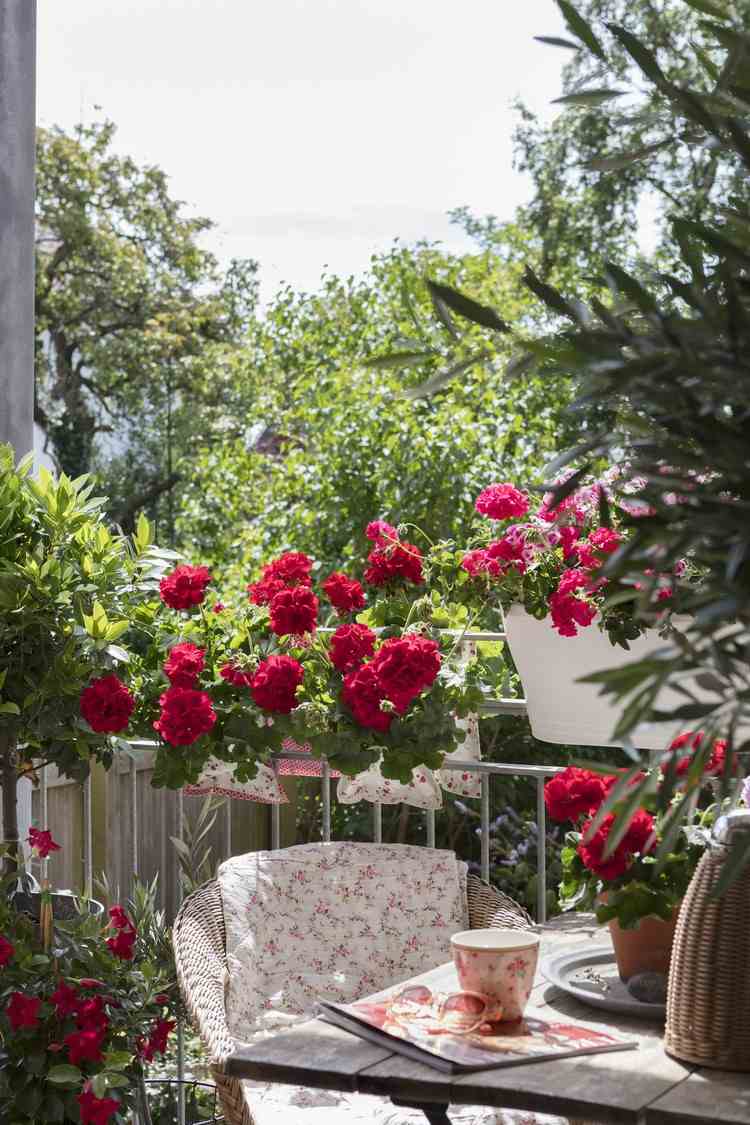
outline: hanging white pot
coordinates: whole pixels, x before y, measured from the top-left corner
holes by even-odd
[[[577,682],[581,677],[645,659],[667,643],[655,630],[649,630],[631,642],[628,651],[612,645],[606,632],[600,630],[596,621],[573,637],[563,637],[553,628],[549,617],[539,620],[529,615],[521,605],[513,605],[505,614],[506,638],[523,685],[532,732],[537,739],[557,744],[604,746],[622,745],[612,736],[622,711],[622,704],[600,694],[600,685]],[[631,734],[632,743],[639,749],[665,750],[673,738],[694,724],[685,719],[674,722],[640,723]],[[665,711],[686,703],[685,697],[666,687],[657,698],[657,706]],[[672,621],[676,628],[687,625],[688,617]]]

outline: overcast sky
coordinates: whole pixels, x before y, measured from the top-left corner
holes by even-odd
[[[512,166],[513,99],[518,96],[545,114],[560,91],[559,70],[566,52],[533,42],[533,35],[561,33],[561,19],[552,0],[275,0],[39,0],[38,116],[40,123],[69,126],[107,116],[118,125],[117,147],[140,162],[157,163],[170,175],[173,194],[218,223],[208,242],[219,257],[248,256],[259,259],[265,297],[283,280],[313,288],[324,266],[341,273],[362,271],[372,250],[386,247],[393,237],[439,239],[457,248],[465,244],[444,216],[450,208],[465,205],[477,213],[509,217],[529,188]]]

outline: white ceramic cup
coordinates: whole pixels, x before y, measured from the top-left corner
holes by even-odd
[[[462,990],[483,994],[489,1000],[488,1019],[494,1021],[513,1021],[521,1018],[533,985],[538,961],[540,936],[527,931],[497,928],[464,931],[454,934],[451,938],[453,957]]]

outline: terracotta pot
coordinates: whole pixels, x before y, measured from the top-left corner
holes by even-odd
[[[627,982],[631,977],[644,972],[655,972],[667,975],[669,971],[671,954],[679,910],[676,907],[670,920],[666,921],[654,916],[642,918],[634,929],[622,929],[616,919],[609,922],[609,928],[613,943],[618,970],[621,980]]]

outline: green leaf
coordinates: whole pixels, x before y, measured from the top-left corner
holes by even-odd
[[[596,89],[585,90],[562,96],[553,100],[552,104],[579,106],[589,106],[602,104],[615,98],[623,96],[626,91],[608,88],[600,88]]]
[[[670,86],[659,65],[653,52],[645,46],[638,38],[621,26],[614,24],[607,24],[609,29],[644,73],[661,88]]]
[[[722,9],[721,5],[713,0],[683,0],[683,2],[695,11],[720,19],[728,19],[729,15],[725,9]]]
[[[0,703],[0,714],[7,714],[20,715],[21,713],[19,706],[15,703],[11,701]]]
[[[47,1081],[56,1084],[70,1084],[79,1085],[83,1079],[83,1075],[80,1069],[74,1066],[67,1064],[61,1064],[50,1068],[47,1074]]]
[[[454,377],[475,366],[488,356],[486,352],[481,352],[457,363],[445,371],[440,372],[416,387],[407,389],[404,393],[406,397],[414,399],[428,396],[437,392],[449,383]]]
[[[421,364],[435,357],[435,353],[427,351],[419,352],[399,352],[381,356],[372,357],[364,361],[364,365],[369,368],[378,370],[397,369]]]
[[[589,170],[606,172],[619,170],[645,158],[662,149],[675,143],[675,138],[670,138],[632,150],[607,157],[596,158],[586,162],[583,166]]]
[[[591,52],[603,62],[607,61],[606,55],[599,41],[587,21],[582,17],[568,0],[557,0],[557,4],[570,31],[588,47]]]
[[[551,36],[533,36],[534,40],[541,43],[567,49],[580,50],[580,45],[569,40],[563,38]]]
[[[446,304],[451,310],[468,320],[493,330],[506,333],[511,331],[510,326],[498,316],[494,309],[479,303],[449,286],[432,281],[428,279],[427,284],[431,293]]]

